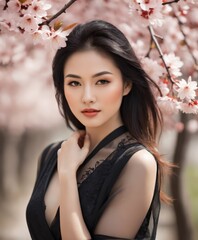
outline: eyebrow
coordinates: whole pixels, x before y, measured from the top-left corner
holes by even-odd
[[[103,71],[98,73],[97,73],[92,76],[92,78],[107,74],[111,74],[112,76],[112,73],[107,71]],[[82,78],[78,75],[72,74],[68,74],[64,77],[67,78],[68,77],[81,79]]]

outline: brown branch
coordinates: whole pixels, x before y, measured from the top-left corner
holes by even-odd
[[[67,12],[66,11],[73,3],[77,1],[78,0],[71,0],[66,4],[65,4],[63,8],[57,12],[57,13],[47,20],[41,23],[40,26],[45,25],[49,25],[51,21],[55,19],[63,13]]]
[[[3,6],[3,10],[7,10],[5,9],[9,6],[8,5],[9,0],[6,0],[5,3],[4,8]]]
[[[153,40],[152,35],[150,41],[150,46],[148,51],[146,55],[145,56],[145,57],[149,57],[152,50],[154,41]],[[163,40],[163,37],[159,35],[155,34],[155,37],[160,39]]]
[[[153,44],[154,42],[152,38],[152,37],[151,35],[150,42],[150,46],[148,51],[146,55],[145,56],[145,57],[149,57],[150,56],[150,52],[151,52],[153,48]],[[156,34],[155,33],[155,37],[160,39],[163,40],[163,37]]]
[[[198,70],[198,62],[194,55],[193,54],[192,50],[187,40],[187,36],[184,32],[182,28],[183,23],[181,22],[179,18],[174,11],[174,8],[173,10],[173,14],[174,16],[177,20],[180,31],[182,34],[184,38],[184,42],[189,51],[189,53],[191,56],[194,62],[196,70],[197,68]]]
[[[179,2],[181,0],[173,0],[171,1],[162,3],[162,5],[170,4]]]
[[[166,63],[164,59],[164,57],[162,51],[155,35],[153,28],[150,26],[148,26],[148,27],[152,40],[154,43],[159,53],[160,57],[162,60],[166,69],[168,76],[169,79],[172,84],[174,84],[174,80],[172,78],[170,73],[169,68]]]
[[[149,57],[152,50],[153,40],[151,36],[150,42],[150,46],[148,51],[146,55],[145,56],[145,57]]]

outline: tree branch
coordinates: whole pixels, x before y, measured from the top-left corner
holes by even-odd
[[[150,39],[150,46],[149,49],[146,55],[145,55],[145,57],[149,57],[150,56],[150,53],[152,51],[153,48],[154,41],[153,41],[152,35]],[[154,34],[155,37],[160,39],[163,40],[163,37],[156,34]],[[150,34],[151,35],[151,34]]]
[[[172,78],[170,73],[169,68],[166,63],[164,59],[162,51],[156,38],[153,28],[150,26],[148,26],[148,27],[152,40],[154,43],[159,53],[160,57],[162,60],[166,69],[168,76],[169,79],[172,84],[174,84],[174,80]]]
[[[150,46],[148,51],[146,55],[145,56],[145,57],[149,57],[152,50],[153,40],[151,36],[150,42]]]
[[[171,1],[162,3],[162,5],[165,5],[179,2],[181,0],[173,0]]]
[[[73,3],[77,1],[78,0],[71,0],[66,4],[65,4],[63,8],[57,12],[57,13],[47,20],[41,23],[40,26],[45,25],[49,25],[51,21],[55,19],[63,13],[67,12],[66,11]]]
[[[7,10],[5,9],[9,6],[7,5],[9,1],[9,0],[6,0],[5,3],[3,10]]]
[[[192,50],[187,40],[187,36],[184,32],[182,28],[183,23],[181,22],[179,18],[176,14],[173,8],[173,14],[174,16],[177,20],[179,28],[184,38],[184,42],[186,46],[187,47],[190,54],[194,62],[196,70],[198,70],[198,62],[194,55],[193,54]]]

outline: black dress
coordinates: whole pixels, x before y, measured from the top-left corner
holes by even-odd
[[[107,208],[113,194],[111,191],[123,168],[134,153],[145,148],[141,144],[134,142],[124,126],[122,126],[116,129],[103,139],[87,157],[78,170],[77,175],[79,195],[82,212],[84,220],[92,238],[94,240],[121,239],[112,236],[98,235],[94,234],[94,230],[103,212]],[[44,150],[41,156],[41,162],[33,192],[27,207],[26,216],[28,226],[30,234],[33,240],[61,240],[59,213],[59,209],[58,209],[55,217],[50,226],[48,224],[46,220],[45,213],[46,205],[45,207],[44,197],[50,180],[57,169],[57,150],[60,148],[61,142],[60,143],[52,144]],[[160,209],[159,190],[157,177],[152,201],[150,207],[140,228],[134,239],[149,240],[154,240],[156,237],[156,233]]]

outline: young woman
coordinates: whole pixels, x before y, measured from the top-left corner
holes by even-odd
[[[156,149],[156,138],[161,122],[161,115],[152,92],[160,91],[156,85],[143,70],[126,37],[114,26],[104,21],[96,20],[75,27],[68,37],[67,46],[57,51],[53,63],[53,76],[57,100],[68,127],[74,129],[72,136],[60,143],[52,144],[43,151],[39,165],[37,178],[32,195],[27,208],[27,221],[32,240],[46,240],[123,239],[155,239],[160,208],[161,175],[165,164],[161,159]]]

